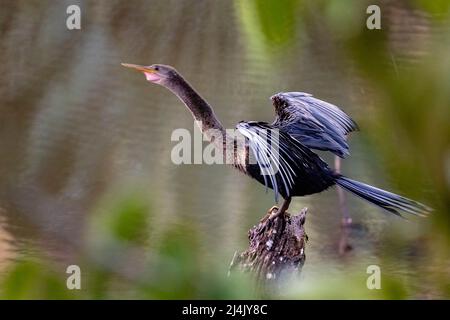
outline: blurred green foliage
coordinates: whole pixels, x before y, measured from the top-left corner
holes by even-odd
[[[144,244],[148,236],[148,220],[149,204],[145,201],[143,201],[143,196],[133,195],[118,203],[112,200],[107,201],[106,208],[103,208],[101,214],[96,218],[101,220],[99,221],[94,221],[95,229],[102,228],[106,234],[119,241],[137,245]]]
[[[332,40],[338,44],[338,51],[332,53],[329,58],[340,59],[344,63],[351,59],[372,95],[371,103],[365,107],[370,115],[360,120],[360,124],[371,147],[386,166],[389,174],[399,183],[398,188],[413,197],[431,205],[435,210],[429,218],[430,226],[423,221],[421,232],[426,254],[424,265],[435,263],[442,267],[430,275],[427,270],[418,271],[422,276],[421,281],[428,282],[431,288],[436,287],[439,292],[448,297],[449,285],[450,203],[449,161],[450,147],[450,58],[448,54],[450,47],[450,6],[448,1],[417,1],[400,7],[426,12],[409,23],[422,23],[425,16],[429,24],[419,26],[434,34],[428,41],[411,41],[412,51],[425,52],[423,57],[408,60],[407,52],[395,51],[395,45],[390,38],[389,11],[381,2],[382,30],[367,30],[365,23],[365,10],[371,1],[350,2],[346,1],[297,1],[301,14],[295,16],[298,35],[297,39],[303,35],[304,30],[312,31],[315,36],[314,41],[320,43]],[[418,295],[394,276],[386,282],[387,288],[379,298],[406,298]],[[264,24],[274,24],[277,20],[272,16],[272,21],[264,21],[258,26],[252,26],[253,33],[246,33],[254,39],[267,42],[256,47],[276,46],[277,42],[272,42],[267,38],[252,36],[267,29]],[[328,295],[324,285],[315,283],[319,289],[317,296],[312,289],[304,297],[323,297]],[[289,53],[289,49],[284,48],[268,58],[276,60]],[[386,260],[395,259],[396,252],[382,252]],[[394,243],[405,244],[405,239],[385,239]],[[346,297],[345,293],[335,292],[328,297]],[[370,297],[367,291],[360,293],[359,297]],[[390,19],[391,24],[396,19],[394,10]],[[278,2],[278,6],[283,7],[283,0]],[[413,265],[410,270],[418,270]],[[348,293],[352,297],[351,289]]]
[[[148,226],[145,222],[149,220],[154,213],[150,208],[150,204],[141,196],[135,194],[122,196],[115,194],[115,197],[102,201],[100,207],[96,209],[92,221],[88,224],[90,229],[85,251],[75,258],[81,269],[81,290],[67,290],[66,281],[69,275],[66,271],[67,263],[52,262],[45,259],[44,253],[40,259],[23,259],[11,264],[0,280],[0,298],[7,299],[189,299],[196,298],[213,299],[242,298],[256,297],[249,278],[238,273],[229,278],[227,274],[227,264],[220,263],[216,260],[199,256],[198,243],[195,228],[187,222],[173,226],[164,232],[156,245],[148,245],[143,240],[151,236]]]
[[[450,36],[448,32],[440,33],[439,30],[449,30],[450,17],[448,1],[424,1],[418,0],[406,6],[409,10],[425,10],[432,15],[426,15],[431,25],[420,26],[435,34],[430,40],[410,44],[415,50],[427,54],[411,62],[397,62],[407,53],[395,52],[395,44],[389,39],[390,29],[387,17],[389,10],[381,2],[382,22],[382,30],[370,30],[366,28],[365,19],[369,16],[364,13],[371,1],[361,1],[356,4],[352,1],[297,1],[265,1],[263,6],[259,1],[245,1],[245,6],[239,1],[235,2],[244,25],[250,24],[245,33],[252,48],[271,48],[275,54],[267,57],[275,61],[290,53],[285,43],[295,46],[295,41],[272,41],[278,38],[271,33],[277,33],[297,39],[307,30],[315,34],[314,42],[330,41],[339,42],[338,51],[331,53],[330,58],[341,59],[344,64],[349,58],[355,64],[367,87],[373,94],[371,105],[364,106],[371,115],[360,120],[369,143],[388,166],[388,172],[401,183],[398,187],[414,197],[431,204],[436,210],[431,218],[439,232],[450,240],[450,194],[449,171],[450,133],[450,59],[448,55],[450,47]],[[286,10],[285,18],[295,27],[296,35],[292,35],[292,30],[279,23],[279,12]],[[248,18],[249,15],[265,18],[258,19]],[[417,21],[423,23],[423,14]],[[279,46],[279,51],[272,49]],[[424,197],[423,190],[428,190]],[[252,44],[259,41],[259,45]]]
[[[450,189],[449,185],[450,149],[450,36],[448,32],[434,38],[418,49],[427,51],[427,56],[413,63],[405,62],[400,69],[396,60],[402,53],[393,54],[389,38],[389,27],[383,22],[383,30],[367,30],[365,24],[367,1],[348,1],[254,0],[236,1],[235,6],[248,50],[258,50],[266,59],[275,61],[287,54],[304,33],[313,31],[318,46],[330,36],[337,37],[340,51],[333,54],[336,59],[344,57],[353,61],[374,97],[366,108],[370,115],[362,121],[367,141],[387,166],[388,171],[399,184],[398,188],[427,203],[436,209],[419,233],[419,241],[425,248],[424,267],[408,266],[429,288],[429,296],[450,297],[449,245],[450,241]],[[61,264],[47,262],[45,258],[38,261],[25,260],[12,263],[1,278],[0,297],[10,299],[43,298],[57,299],[76,298],[145,298],[172,299],[203,298],[216,299],[257,297],[249,278],[238,274],[228,278],[225,258],[215,255],[201,256],[198,249],[201,244],[193,221],[182,221],[156,233],[152,228],[152,220],[158,213],[142,194],[122,195],[115,194],[98,205],[88,226],[88,238],[77,260],[82,262],[83,282],[81,291],[68,291],[65,286],[66,274]],[[334,283],[317,277],[289,284],[283,294],[273,297],[294,298],[379,298],[396,299],[428,297],[427,293],[418,293],[414,285],[403,281],[401,275],[391,272],[383,279],[383,291],[370,291],[363,285],[367,276],[360,268],[349,268],[350,278],[336,278]],[[430,14],[431,28],[438,26],[449,31],[449,2],[417,0],[409,4]],[[384,239],[402,247],[407,240],[395,237]],[[380,253],[386,260],[393,259],[398,250]],[[430,270],[425,266],[438,266]]]
[[[46,265],[41,264],[35,261],[25,261],[16,263],[9,271],[7,275],[2,279],[1,284],[0,297],[3,299],[36,299],[40,298],[53,299],[67,299],[71,298],[70,290],[69,292],[65,285],[65,280],[61,277],[55,276],[55,273]]]
[[[446,0],[437,0],[433,1],[421,0],[415,0],[415,2],[419,8],[421,8],[432,14],[437,15],[437,18],[447,18],[450,11],[450,2]]]
[[[252,1],[236,1],[236,8],[239,13],[244,31],[249,34],[248,40],[252,43],[256,44],[261,50],[270,51],[270,47],[287,45],[291,42],[295,35],[297,24],[297,19],[299,11],[299,6],[303,3],[299,0],[268,1],[260,0]]]

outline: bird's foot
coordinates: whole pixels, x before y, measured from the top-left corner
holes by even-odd
[[[272,215],[276,213],[279,209],[277,206],[273,206],[268,210],[268,214],[269,213]]]
[[[272,206],[270,213],[271,211],[270,219],[272,219],[272,220],[278,217],[283,217],[286,212],[286,210],[281,209],[283,208],[279,208],[275,206],[273,208]]]
[[[278,208],[276,212],[272,211],[271,218],[272,219],[274,219],[281,216],[281,217],[284,216],[285,213],[289,207],[291,200],[290,196],[289,198],[286,198],[280,208]]]

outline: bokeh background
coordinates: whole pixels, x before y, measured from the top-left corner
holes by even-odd
[[[416,299],[450,298],[450,3],[445,0],[384,1],[294,0],[197,1],[193,0],[72,1],[0,0],[0,298],[9,299],[143,298],[148,299],[190,298],[260,298],[248,276],[236,274],[227,278],[228,266],[234,252],[247,248],[247,232],[273,204],[273,194],[267,193],[261,185],[223,165],[174,165],[170,159],[172,130],[179,128],[196,129],[190,114],[170,92],[145,81],[143,76],[120,67],[121,62],[145,64],[160,63],[174,65],[212,105],[226,127],[233,128],[239,120],[273,120],[273,109],[268,98],[278,91],[305,91],[339,106],[356,120],[362,130],[350,136],[351,156],[343,162],[343,172],[348,176],[424,202],[436,209],[428,219],[401,220],[349,195],[348,206],[354,223],[348,234],[340,228],[341,215],[335,188],[314,196],[295,199],[290,211],[295,213],[306,206],[310,209],[305,228],[309,236],[306,263],[298,280],[285,285],[282,291],[271,294],[271,298]],[[81,266],[83,290],[66,289],[66,267],[71,264]],[[66,7],[78,3],[82,12],[81,30],[66,29]],[[381,30],[366,29],[366,7],[372,3],[381,6]],[[379,264],[382,274],[382,290],[368,290],[366,267]],[[347,241],[353,250],[340,252],[341,241]],[[332,156],[320,154],[332,165]]]

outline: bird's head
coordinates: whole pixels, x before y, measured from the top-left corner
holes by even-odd
[[[162,85],[166,85],[175,79],[179,76],[178,72],[172,67],[167,65],[159,64],[154,64],[150,66],[145,66],[133,64],[126,63],[122,63],[122,66],[134,69],[141,72],[145,75],[147,80],[153,83]]]

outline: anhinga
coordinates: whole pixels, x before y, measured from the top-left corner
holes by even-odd
[[[285,200],[275,216],[285,213],[288,208],[292,197],[318,193],[336,184],[346,190],[388,211],[400,216],[398,210],[417,215],[424,215],[431,211],[429,207],[417,202],[384,190],[348,178],[334,171],[315,153],[311,149],[329,151],[342,158],[349,154],[349,147],[346,140],[346,135],[351,132],[357,130],[357,125],[351,118],[336,106],[315,98],[310,94],[299,92],[276,93],[272,98],[276,116],[274,123],[250,121],[239,123],[236,128],[246,139],[245,147],[236,152],[234,143],[221,143],[225,157],[231,158],[234,167],[268,187],[274,190],[276,199],[279,193]],[[143,72],[148,81],[164,86],[175,94],[189,109],[197,123],[201,123],[201,131],[205,133],[211,129],[222,132],[225,142],[228,138],[226,131],[209,105],[173,67],[159,64],[144,66],[124,63],[123,66]],[[269,141],[263,137],[272,131],[276,131],[278,136],[276,142]],[[256,159],[256,163],[250,163],[249,158],[250,149]],[[278,168],[268,173],[267,167],[271,163]],[[273,152],[273,143],[277,148],[277,152]]]

